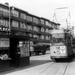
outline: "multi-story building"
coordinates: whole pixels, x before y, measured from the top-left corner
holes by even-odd
[[[51,37],[50,30],[54,28],[56,28],[60,25],[58,24],[50,21],[50,20],[40,17],[30,14],[30,13],[20,9],[12,6],[10,7],[6,5],[0,4],[0,59],[1,57],[0,61],[1,63],[2,61],[2,64],[0,63],[0,70],[3,70],[11,67],[15,67],[14,66],[19,64],[19,66],[21,66],[28,65],[29,63],[29,51],[30,41],[34,42],[32,43],[38,42],[42,42],[49,43],[51,39]],[[17,51],[17,47],[18,43],[20,45],[21,53],[20,58],[18,58],[16,53]],[[6,55],[5,59],[1,56],[3,56]],[[2,69],[1,65],[2,66],[4,67]],[[3,64],[3,63],[4,62],[6,63]]]

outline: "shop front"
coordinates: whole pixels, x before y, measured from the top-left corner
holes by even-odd
[[[29,48],[30,44],[29,37],[19,36],[8,35],[4,35],[0,37],[0,71],[2,71],[12,69],[18,67],[22,67],[26,66],[30,64],[30,60],[29,51],[30,49]]]

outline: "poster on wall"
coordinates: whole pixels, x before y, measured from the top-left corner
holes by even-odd
[[[21,41],[20,46],[21,57],[24,57],[29,56],[29,43],[25,42],[27,43],[22,43]]]
[[[23,48],[22,46],[20,49],[21,55],[21,57],[25,57],[25,52],[26,54],[25,50],[24,46]]]

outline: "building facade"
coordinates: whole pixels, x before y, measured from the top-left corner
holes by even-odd
[[[30,61],[29,57],[30,57],[29,53],[30,49],[30,41],[34,42],[33,43],[37,42],[41,42],[50,43],[51,39],[51,36],[50,31],[55,28],[58,28],[59,24],[52,22],[50,20],[40,17],[39,17],[35,15],[30,14],[30,13],[15,7],[10,6],[12,7],[7,6],[9,5],[0,4],[0,63],[1,61],[0,68],[1,66],[0,70],[3,70],[8,68],[15,67],[15,65],[20,66],[22,66],[29,65]],[[18,43],[20,45],[21,51],[20,58],[19,56],[18,58],[19,54],[16,54],[18,46],[17,48]]]

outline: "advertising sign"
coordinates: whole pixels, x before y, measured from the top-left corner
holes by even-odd
[[[0,38],[0,47],[9,47],[9,43],[10,45],[9,40],[8,38]]]

